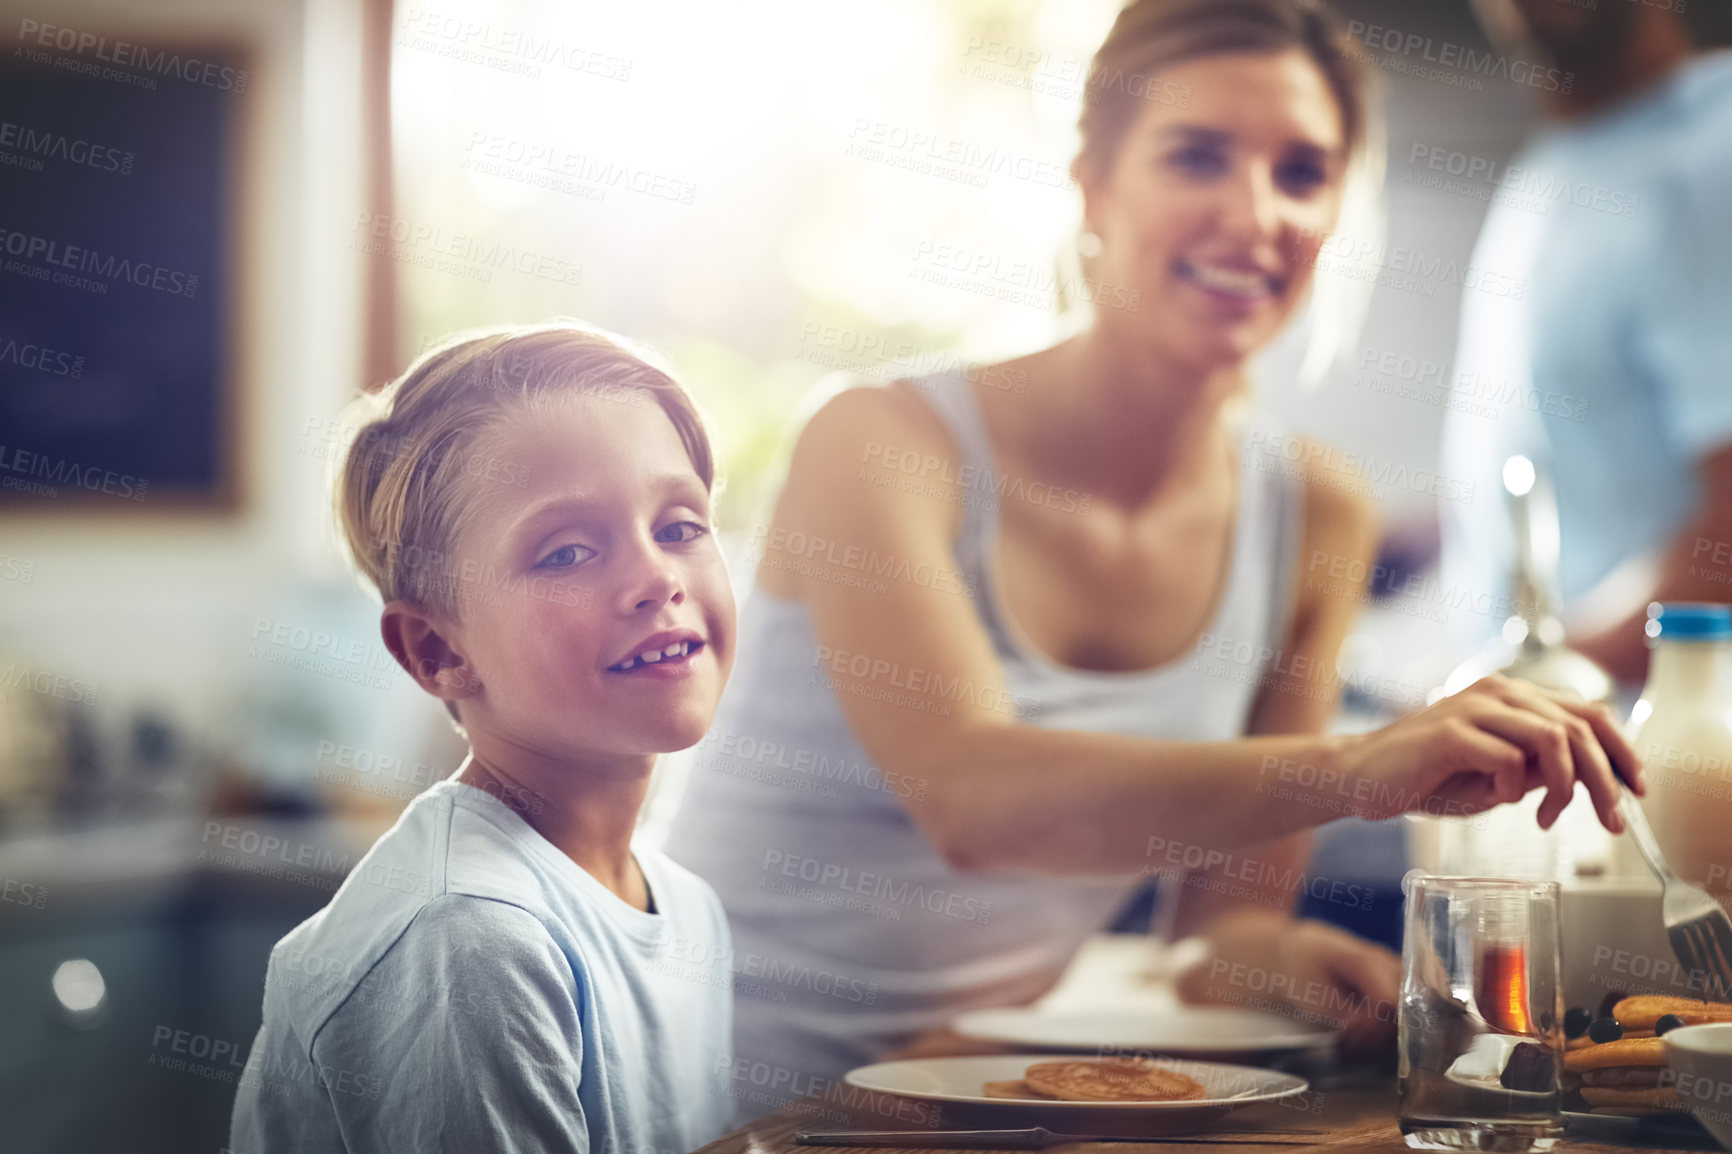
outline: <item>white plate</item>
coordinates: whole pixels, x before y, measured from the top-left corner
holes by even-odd
[[[1554,1095],[1556,1091],[1525,1091],[1505,1088],[1502,1083],[1502,1073],[1516,1047],[1530,1039],[1509,1035],[1483,1034],[1475,1038],[1468,1051],[1457,1057],[1444,1074],[1447,1079],[1459,1085],[1482,1091],[1491,1091],[1517,1098],[1539,1099]]]
[[[982,1093],[984,1082],[1020,1079],[1030,1065],[1049,1059],[1039,1055],[1024,1054],[899,1060],[866,1066],[849,1072],[844,1080],[854,1087],[901,1097],[992,1109],[1029,1125],[1052,1123],[1084,1129],[1091,1118],[1123,1122],[1131,1119],[1176,1130],[1201,1124],[1244,1106],[1293,1098],[1309,1089],[1307,1081],[1294,1075],[1250,1067],[1181,1059],[1161,1060],[1160,1065],[1195,1078],[1206,1088],[1203,1099],[1167,1102],[1077,1102],[986,1098]]]
[[[960,1015],[951,1026],[956,1032],[973,1038],[1054,1051],[1099,1053],[1103,1050],[1198,1055],[1218,1055],[1297,1050],[1332,1046],[1337,1034],[1273,1014],[1231,1007],[1176,1006],[1155,1011],[1103,1012],[1046,1012],[1023,1008],[981,1010]]]

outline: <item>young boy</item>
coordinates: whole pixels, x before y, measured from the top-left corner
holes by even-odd
[[[329,904],[276,945],[267,972],[263,1022],[239,1086],[229,1145],[236,1154],[288,1151],[593,1151],[617,1154],[689,1150],[722,1134],[731,1111],[725,1085],[714,1077],[730,1056],[730,976],[672,975],[654,964],[670,944],[711,959],[730,956],[725,914],[710,887],[659,853],[631,845],[656,753],[693,746],[707,730],[732,663],[735,616],[728,578],[709,520],[714,464],[703,426],[681,386],[612,337],[573,324],[553,324],[464,335],[423,356],[382,395],[384,414],[361,430],[339,478],[338,519],[358,567],[382,594],[384,644],[423,690],[444,701],[472,750],[456,774],[420,795],[362,859]]]

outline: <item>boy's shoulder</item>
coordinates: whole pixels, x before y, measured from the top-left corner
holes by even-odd
[[[363,855],[328,904],[288,933],[272,950],[265,998],[304,1034],[303,1047],[307,1050],[322,1027],[413,926],[434,945],[498,939],[501,934],[547,938],[545,910],[537,909],[540,890],[534,869],[504,833],[474,819],[458,801],[466,787],[446,780],[438,783],[412,801],[394,825]]]
[[[706,940],[724,950],[729,940],[726,915],[711,886],[655,848],[633,845],[661,916],[644,922],[527,825],[500,800],[463,783],[439,782],[416,799],[358,862],[329,904],[286,935],[272,951],[266,989],[267,1011],[288,1023],[308,1057],[319,1034],[343,1007],[365,1019],[374,994],[395,1001],[387,989],[410,979],[418,987],[429,973],[454,964],[538,970],[541,982],[582,980],[570,970],[601,938],[618,941],[605,927],[625,925],[629,939],[671,936]],[[418,975],[382,974],[406,969]]]

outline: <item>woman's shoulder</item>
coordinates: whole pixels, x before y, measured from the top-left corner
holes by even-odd
[[[933,519],[948,527],[958,506],[954,502],[923,499],[925,495],[953,484],[962,451],[950,427],[915,382],[878,382],[836,375],[822,382],[807,400],[776,505],[775,522],[778,529],[823,535],[886,517],[905,526]]]
[[[1377,465],[1364,457],[1312,437],[1294,436],[1301,450],[1298,480],[1303,507],[1304,547],[1306,558],[1315,559],[1320,553],[1357,560],[1375,551],[1380,519],[1378,493],[1367,473]]]
[[[861,450],[869,449],[880,456],[888,447],[929,449],[947,447],[952,439],[944,422],[928,399],[935,385],[930,377],[885,381],[839,372],[819,381],[795,415],[800,428],[795,447],[795,460],[805,457],[814,462],[833,462],[840,451],[850,463]]]
[[[1306,555],[1320,551],[1350,552],[1357,557],[1375,538],[1379,519],[1377,491],[1368,474],[1381,467],[1375,460],[1294,430],[1277,415],[1260,408],[1247,413],[1244,445],[1252,470],[1270,475],[1290,493],[1290,506],[1302,519]]]

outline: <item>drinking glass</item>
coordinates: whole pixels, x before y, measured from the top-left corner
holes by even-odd
[[[1494,1151],[1549,1151],[1562,1135],[1559,1083],[1563,1052],[1557,882],[1449,877],[1414,874],[1403,884],[1407,894],[1399,1036],[1400,1127],[1408,1146],[1423,1149]]]

